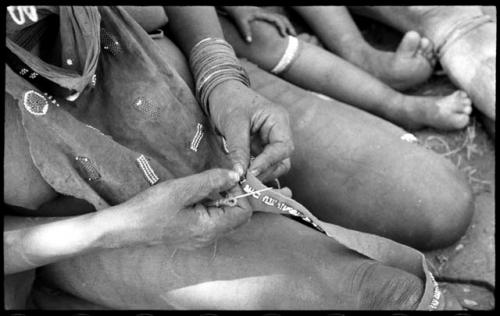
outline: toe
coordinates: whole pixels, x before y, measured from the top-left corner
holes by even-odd
[[[424,54],[428,54],[432,49],[432,47],[431,43],[429,39],[425,37],[422,37],[420,43],[420,47]]]
[[[458,90],[451,95],[456,100],[453,102],[455,105],[455,111],[458,113],[464,114],[468,116],[472,111],[472,103],[466,92],[461,90]]]
[[[455,118],[454,119],[454,124],[456,129],[461,129],[467,126],[469,122],[470,118],[470,116],[466,114],[457,114]]]
[[[421,41],[420,42],[420,49],[422,56],[424,56],[429,62],[432,66],[436,63],[436,58],[432,43],[428,38],[422,37]]]
[[[472,112],[472,107],[469,103],[469,105],[466,105],[463,110],[462,112],[467,115],[470,115]]]
[[[396,53],[401,54],[408,55],[412,56],[416,54],[420,46],[420,42],[421,38],[419,34],[415,31],[408,31],[404,36],[396,52]]]

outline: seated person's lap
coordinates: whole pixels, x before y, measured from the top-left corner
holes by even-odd
[[[266,214],[255,214],[250,222],[231,234],[221,239],[213,246],[194,251],[184,251],[165,246],[129,248],[92,254],[61,262],[42,269],[41,275],[54,285],[91,301],[115,308],[174,308],[209,309],[302,308],[315,309],[388,307],[398,308],[404,306],[408,308],[417,301],[421,293],[421,281],[416,277],[400,270],[386,267],[351,251],[316,231],[282,216]],[[391,292],[377,297],[368,294],[376,289]]]
[[[296,150],[292,156],[292,169],[283,179],[285,184],[291,188],[296,199],[305,205],[321,219],[350,228],[381,235],[420,248],[433,248],[448,245],[461,237],[467,227],[471,216],[471,192],[464,178],[449,161],[419,145],[409,143],[401,139],[406,132],[393,124],[355,108],[331,99],[326,100],[316,96],[260,69],[251,63],[243,62],[249,73],[253,88],[271,100],[284,106],[289,111]],[[168,38],[160,40],[168,55],[180,55]],[[174,65],[183,78],[190,78],[187,67],[179,62]],[[181,61],[180,56],[173,59]]]
[[[128,306],[149,308],[153,306],[170,307],[241,308],[270,307],[281,301],[284,307],[303,306],[322,308],[336,308],[358,306],[363,303],[375,305],[388,302],[366,302],[359,298],[364,292],[353,291],[351,298],[344,297],[346,289],[331,284],[346,285],[366,270],[359,267],[378,265],[372,261],[356,255],[317,232],[283,217],[261,214],[254,215],[250,223],[219,241],[215,246],[191,252],[179,251],[166,247],[128,248],[80,257],[52,265],[44,269],[49,279],[60,287],[96,302],[122,308]],[[456,175],[450,164],[413,144],[408,144],[398,139],[404,132],[396,127],[372,116],[334,101],[325,101],[245,63],[257,91],[289,109],[297,150],[293,157],[293,169],[284,181],[291,186],[297,197],[321,217],[322,210],[334,213],[352,211],[356,215],[361,211],[367,212],[376,209],[385,222],[402,215],[393,213],[399,209],[387,207],[387,203],[395,200],[395,206],[421,202],[390,195],[398,192],[388,191],[369,194],[374,186],[422,190],[421,174],[411,170],[420,162],[422,170],[433,171],[431,180],[446,182],[451,193],[462,188],[461,179],[455,179]],[[418,294],[418,279],[397,269],[388,268],[386,272],[398,276]],[[366,289],[380,288],[380,283],[370,285],[370,280],[375,280],[372,272],[371,277],[359,277]],[[399,183],[402,177],[405,182],[416,183],[415,187],[405,187]],[[300,290],[289,293],[291,280]],[[236,289],[243,289],[241,297],[234,295]],[[385,183],[387,177],[394,182]],[[358,196],[365,193],[366,199]],[[322,305],[329,302],[334,305]]]

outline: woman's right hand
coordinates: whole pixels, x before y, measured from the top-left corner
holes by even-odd
[[[162,244],[171,245],[183,249],[193,249],[203,247],[211,244],[219,237],[233,230],[248,221],[251,215],[252,211],[248,203],[243,199],[239,200],[238,205],[234,207],[208,207],[198,202],[213,194],[226,191],[236,195],[242,192],[238,184],[239,176],[235,171],[220,169],[211,169],[201,173],[160,183],[140,193],[124,203],[106,210],[102,211],[104,216],[112,216],[108,219],[102,218],[98,221],[108,226],[102,238],[104,248],[111,248],[135,245],[151,245]]]

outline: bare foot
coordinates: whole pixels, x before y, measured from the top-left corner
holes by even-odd
[[[404,36],[399,46],[395,52],[389,52],[377,50],[368,45],[363,49],[358,52],[353,51],[351,56],[345,56],[350,61],[367,71],[393,88],[397,90],[403,90],[425,81],[431,76],[436,60],[432,44],[429,39],[422,37],[415,31],[409,31]]]
[[[413,130],[425,127],[431,127],[442,130],[451,130],[462,129],[468,124],[470,114],[472,111],[471,100],[464,91],[458,90],[448,96],[442,97],[414,96],[403,95],[398,106],[401,109],[399,113],[394,116],[393,120],[406,128]]]

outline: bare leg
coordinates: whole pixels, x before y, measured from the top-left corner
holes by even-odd
[[[396,52],[389,52],[377,50],[365,41],[363,37],[346,8],[342,6],[295,6],[294,9],[303,17],[323,43],[328,49],[370,73],[395,89],[404,89],[427,80],[430,76],[434,65],[433,48],[431,42],[414,31],[408,32],[403,38]]]
[[[292,170],[284,180],[292,189],[296,198],[322,219],[351,228],[378,234],[423,249],[442,247],[456,241],[465,231],[472,213],[470,189],[464,178],[449,161],[431,152],[399,139],[405,132],[396,126],[334,100],[323,100],[247,63],[253,87],[276,103],[286,106],[290,113],[296,149],[292,158]],[[169,49],[174,45],[164,45],[171,59],[177,59],[178,51]],[[176,68],[183,78],[191,76],[187,67]],[[266,23],[252,23],[255,27]],[[273,55],[278,60],[281,53]]]
[[[465,34],[448,47],[447,51],[440,56],[440,62],[450,78],[456,85],[468,93],[476,107],[485,115],[487,119],[494,123],[496,116],[496,22],[484,24]],[[431,40],[435,46],[440,46],[450,35],[450,31],[461,22],[483,14],[481,7],[477,6],[387,6],[372,6],[368,7],[353,7],[352,9],[364,15],[368,15],[403,31],[410,30],[416,30]],[[494,129],[490,131],[494,134]]]
[[[277,103],[285,106],[290,114],[295,150],[292,156],[292,169],[283,179],[283,183],[291,188],[295,198],[306,206],[321,219],[350,228],[380,235],[422,249],[443,247],[456,241],[462,236],[469,224],[472,214],[472,193],[463,175],[446,159],[415,144],[411,144],[400,139],[405,132],[392,124],[357,109],[332,100],[328,101],[312,95],[251,65],[247,64],[253,86],[257,91]]]
[[[346,249],[320,233],[284,217],[267,214],[255,214],[249,223],[228,236],[219,240],[215,246],[193,251],[184,251],[166,247],[128,248],[94,254],[59,263],[43,269],[42,276],[49,283],[93,302],[113,308],[140,309],[369,309],[413,309],[422,293],[422,281],[416,277],[400,270],[386,267]]]
[[[367,73],[325,50],[307,43],[302,43],[303,48],[289,69],[282,75],[285,79],[309,90],[319,92],[360,108],[387,119],[405,128],[416,129],[426,125],[441,129],[459,129],[467,125],[471,109],[470,101],[462,91],[443,98],[439,97],[420,97],[404,95],[392,89]],[[248,44],[243,41],[232,23],[223,17],[220,18],[225,36],[235,49],[238,55],[247,58],[266,70],[270,70],[277,64],[286,48],[288,40],[280,36],[273,26],[264,22],[252,22],[252,30],[254,37],[252,44]]]
[[[460,238],[468,225],[472,213],[470,188],[463,177],[449,161],[431,152],[399,139],[405,132],[396,126],[356,109],[332,100],[324,100],[260,70],[250,63],[244,64],[250,72],[253,87],[276,103],[284,105],[290,112],[296,150],[292,158],[292,170],[284,180],[292,189],[297,200],[303,203],[321,219],[351,228],[378,234],[415,247],[427,249],[446,246]],[[278,49],[267,41],[262,42],[273,47],[264,54],[273,58],[275,62],[265,64],[267,58],[262,61],[264,69],[272,67],[281,56],[284,46]],[[254,34],[269,34],[267,23],[252,23]],[[173,44],[163,45],[170,58],[182,60],[179,50],[172,49]],[[189,69],[185,66],[175,67],[182,77],[190,77]],[[259,43],[260,36],[256,36],[252,45],[242,47],[254,53],[253,45]],[[224,26],[225,35],[239,39],[239,35],[230,31]],[[237,49],[242,49],[239,43],[230,38]],[[261,26],[265,32],[258,31]]]

